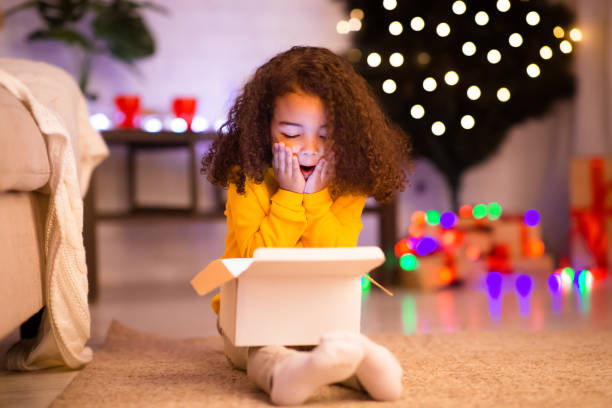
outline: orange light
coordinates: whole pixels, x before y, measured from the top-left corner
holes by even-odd
[[[472,206],[468,205],[464,205],[460,207],[459,211],[459,215],[463,218],[471,218],[472,216],[472,210],[473,212]]]
[[[438,274],[439,279],[442,284],[446,284],[451,283],[454,279],[454,273],[453,269],[447,266],[443,266],[445,267],[440,268]]]
[[[419,225],[425,225],[426,223],[426,213],[423,211],[418,210],[420,211],[416,211],[412,214],[411,219],[412,223]]]
[[[396,257],[399,258],[403,255],[411,251],[408,245],[408,241],[407,239],[403,239],[399,241],[398,241],[395,246],[394,248]]]
[[[449,246],[455,244],[457,241],[457,235],[455,231],[450,231],[450,230],[442,233],[442,237],[441,238],[442,242],[445,246]]]
[[[543,255],[545,250],[545,246],[543,242],[540,240],[531,240],[528,245],[528,256],[535,257],[539,257]]]
[[[476,245],[472,244],[467,246],[466,251],[466,257],[471,261],[475,261],[479,259],[481,254],[480,248]]]
[[[415,237],[418,238],[423,236],[424,234],[424,225],[414,223],[410,225],[409,229],[409,233],[411,237]]]

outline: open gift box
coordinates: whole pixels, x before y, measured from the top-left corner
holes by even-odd
[[[355,247],[351,248],[260,248],[255,251],[253,258],[231,258],[214,260],[190,282],[199,295],[203,295],[221,285],[221,305],[219,317],[219,324],[223,332],[235,346],[256,346],[276,344],[285,345],[311,345],[318,344],[322,335],[327,332],[340,330],[359,333],[361,313],[361,277],[384,262],[385,256],[379,247]]]

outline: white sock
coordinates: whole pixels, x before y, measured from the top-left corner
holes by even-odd
[[[381,401],[393,401],[400,398],[402,391],[402,369],[400,364],[389,350],[384,347],[373,342],[363,335],[361,337],[363,346],[364,356],[356,372],[356,376],[361,384],[373,399]]]
[[[338,332],[324,335],[319,345],[310,352],[299,352],[289,356],[276,366],[274,371],[270,396],[272,403],[279,405],[300,405],[319,387],[325,385],[343,381],[353,375],[363,357],[363,347],[360,341],[356,341],[354,334]]]

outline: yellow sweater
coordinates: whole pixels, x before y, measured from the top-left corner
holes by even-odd
[[[342,196],[333,201],[326,188],[316,193],[302,194],[280,189],[271,167],[266,173],[262,184],[256,184],[248,178],[245,185],[246,195],[238,195],[236,186],[231,184],[229,188],[225,214],[227,219],[228,233],[225,242],[225,251],[222,258],[241,258],[252,257],[255,250],[260,247],[355,247],[362,227],[361,216],[366,200],[366,196]],[[212,301],[213,308],[218,314],[219,304],[219,294]]]

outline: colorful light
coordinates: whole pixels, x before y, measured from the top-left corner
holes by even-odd
[[[500,218],[502,214],[502,208],[500,204],[496,202],[493,202],[488,205],[488,211],[489,219],[494,220],[496,220]]]
[[[452,10],[455,14],[460,15],[464,14],[467,8],[465,3],[463,1],[459,0],[457,1],[455,1],[452,5]]]
[[[342,20],[338,22],[336,26],[336,29],[339,34],[347,34],[351,31],[350,30],[349,22],[345,20]]]
[[[479,259],[481,254],[480,248],[477,245],[471,244],[466,247],[466,257],[471,261],[475,261]]]
[[[534,257],[539,257],[543,255],[545,251],[545,247],[544,243],[540,240],[535,239],[537,240],[533,240],[529,241],[527,251],[529,256]]]
[[[556,38],[560,39],[564,37],[565,36],[565,32],[563,28],[559,26],[555,26],[553,30],[553,34]]]
[[[438,24],[438,26],[436,28],[436,33],[441,37],[446,37],[450,34],[451,30],[449,25],[446,23],[445,22]]]
[[[350,16],[351,18],[355,18],[357,19],[362,20],[364,16],[364,13],[362,9],[356,8],[352,10],[351,9]]]
[[[548,46],[542,46],[540,50],[540,55],[542,59],[547,60],[553,57],[553,53],[552,49]]]
[[[424,225],[426,222],[426,213],[423,211],[419,210],[414,212],[411,217],[411,221],[416,224],[419,225]]]
[[[454,279],[454,273],[453,269],[447,266],[443,266],[445,267],[440,268],[438,272],[438,276],[439,280],[442,284],[446,284],[451,283]]]
[[[551,273],[553,274],[550,274],[547,280],[548,287],[551,293],[556,294],[560,292],[561,290],[561,286],[562,284],[560,275],[556,273]]]
[[[397,258],[399,258],[410,251],[409,242],[407,239],[402,239],[395,244],[394,249],[395,254]]]
[[[473,209],[472,206],[465,204],[467,205],[462,205],[459,209],[459,213],[460,217],[465,218],[471,218],[473,213],[472,214]]]
[[[581,290],[590,290],[592,289],[593,277],[592,273],[588,270],[581,270],[577,276],[576,278],[576,282],[578,286]]]
[[[413,31],[421,31],[425,27],[425,23],[423,19],[420,17],[413,17],[415,18],[411,19],[410,25]]]
[[[434,210],[428,210],[426,214],[426,220],[427,224],[434,226],[439,224],[440,222],[440,214],[438,211]]]
[[[489,17],[487,13],[483,11],[479,11],[481,12],[476,13],[475,17],[475,21],[479,26],[483,26],[487,24],[489,21]]]
[[[538,225],[540,221],[540,215],[538,211],[534,209],[529,209],[531,210],[526,211],[524,215],[524,222],[527,226],[532,227],[534,227]]]
[[[462,52],[467,56],[471,56],[475,54],[477,49],[476,45],[473,42],[469,41],[467,42],[465,42],[462,47]]]
[[[520,296],[524,297],[528,296],[531,292],[532,287],[533,283],[531,277],[523,274],[518,276],[515,281],[515,286],[517,291]]]
[[[571,288],[574,281],[575,276],[575,272],[573,268],[569,267],[566,267],[562,269],[561,276],[562,284],[564,289],[568,289]]]
[[[371,281],[366,278],[362,276],[361,279],[361,288],[362,292],[368,292],[371,288]]]
[[[458,221],[456,214],[453,212],[445,212],[440,216],[439,220],[440,224],[443,228],[448,229],[453,228],[457,223],[457,219]]]
[[[518,33],[514,33],[510,35],[508,40],[510,45],[515,48],[519,47],[523,44],[523,40],[522,36]]]
[[[420,239],[418,244],[416,246],[416,251],[419,256],[424,256],[429,254],[433,252],[438,248],[438,244],[436,239],[430,236],[425,236]]]
[[[419,265],[418,260],[416,256],[412,254],[404,254],[404,255],[400,257],[400,261],[399,262],[400,266],[403,270],[410,271],[417,269]]]
[[[489,295],[494,299],[499,298],[502,288],[502,279],[503,281],[502,275],[498,272],[488,272],[486,279],[486,283]]]
[[[496,5],[498,10],[501,12],[507,12],[511,7],[510,1],[508,0],[498,0]]]
[[[432,133],[437,136],[440,136],[445,133],[446,128],[445,127],[444,123],[440,121],[437,121],[432,124],[431,129]]]
[[[388,79],[384,81],[382,85],[382,88],[385,93],[390,94],[394,93],[396,91],[397,87],[396,83],[392,79]]]
[[[487,206],[483,204],[479,204],[475,206],[474,207],[472,213],[473,217],[477,219],[481,219],[485,217],[487,214]]]
[[[481,91],[479,87],[474,85],[471,85],[467,90],[467,94],[468,98],[472,100],[476,100],[480,98],[481,94]]]
[[[397,5],[397,1],[395,0],[383,0],[383,7],[387,10],[391,10],[395,9]]]
[[[411,116],[415,119],[420,119],[424,117],[425,113],[425,111],[422,105],[417,104],[417,105],[412,106],[411,111]]]
[[[475,125],[475,120],[473,116],[469,115],[466,115],[461,118],[460,123],[463,128],[467,130],[472,129]]]

